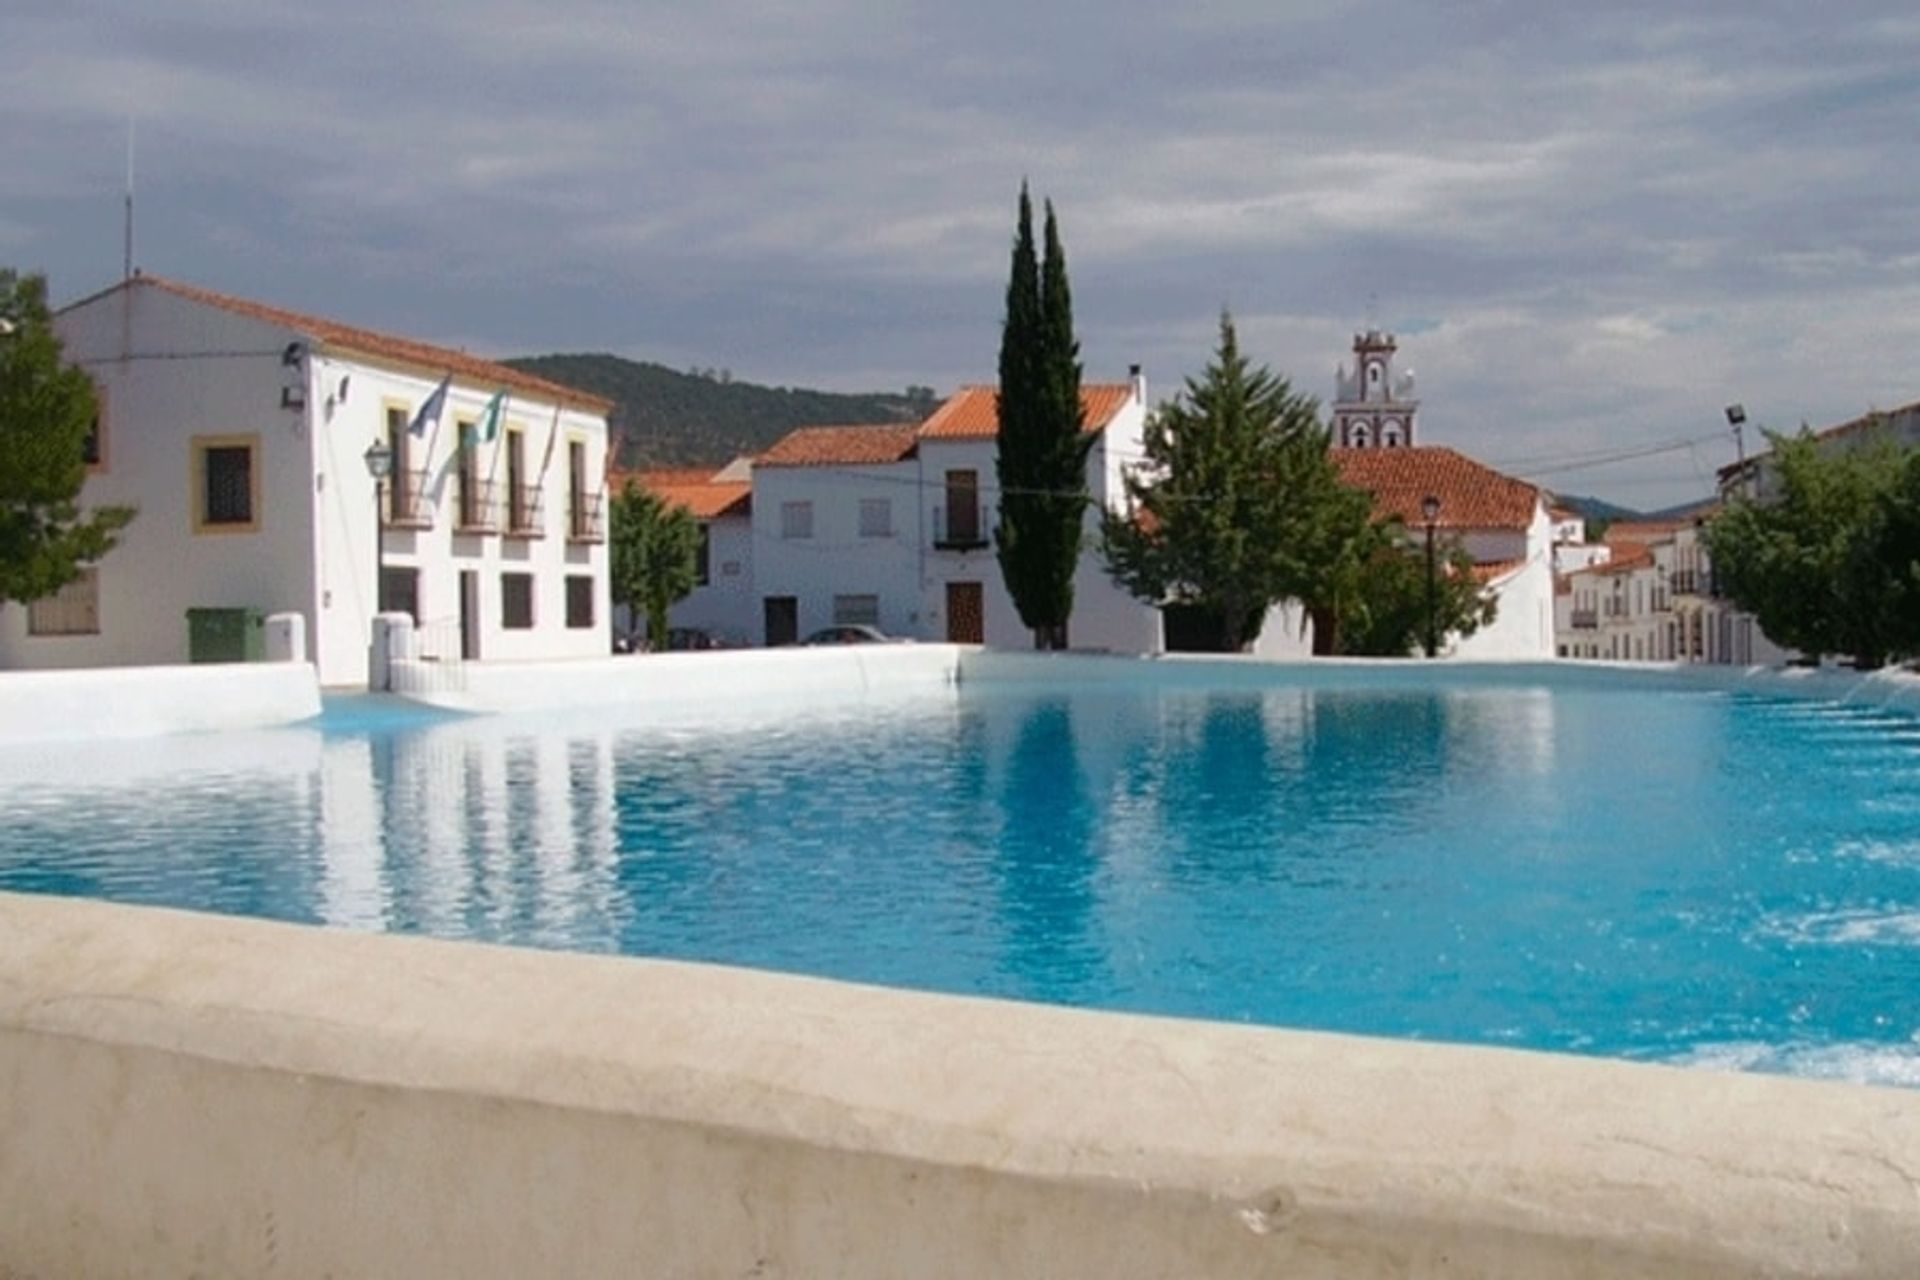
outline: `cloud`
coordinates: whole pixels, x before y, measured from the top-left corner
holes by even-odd
[[[1834,421],[1912,397],[1917,205],[1920,26],[1901,4],[1856,5],[1845,20],[1778,2],[1532,7],[1219,3],[1195,6],[906,3],[881,10],[844,0],[693,6],[602,0],[340,0],[323,8],[283,1],[122,0],[85,6],[13,6],[0,56],[0,163],[9,175],[0,245],[73,297],[117,274],[126,120],[138,120],[140,260],[150,268],[258,298],[499,352],[600,348],[786,383],[845,387],[974,381],[992,375],[1015,194],[1022,177],[1056,202],[1066,238],[1089,376],[1114,376],[1138,359],[1163,390],[1205,362],[1221,305],[1235,308],[1248,347],[1323,396],[1354,327],[1403,316],[1403,359],[1422,371],[1423,434],[1489,457],[1575,456],[1713,431],[1720,403],[1741,398],[1765,421]],[[1667,455],[1576,476],[1627,500],[1675,496],[1722,459]]]

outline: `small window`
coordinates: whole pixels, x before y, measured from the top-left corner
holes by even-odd
[[[108,416],[108,393],[105,387],[95,386],[96,409],[82,446],[83,463],[92,471],[102,471],[106,469]]]
[[[52,595],[30,602],[28,606],[28,634],[35,636],[65,636],[99,634],[97,571],[91,567],[82,569],[79,576]]]
[[[511,572],[501,574],[502,624],[503,629],[531,629],[534,625],[533,575],[528,573]]]
[[[859,536],[864,537],[891,537],[893,533],[891,500],[884,498],[872,499],[861,499],[859,507]]]
[[[195,487],[194,526],[197,532],[245,532],[258,528],[257,436],[239,437],[195,437],[192,442]]]
[[[588,575],[569,575],[566,579],[566,624],[568,628],[581,629],[594,627],[594,578]]]
[[[877,626],[879,621],[879,604],[877,595],[869,594],[839,595],[834,596],[833,620],[835,626],[861,625]]]
[[[781,504],[781,538],[786,539],[809,539],[813,537],[813,504],[809,501],[785,502]]]
[[[699,534],[696,550],[695,586],[707,586],[710,580],[711,532],[710,524],[702,523],[698,526]]]

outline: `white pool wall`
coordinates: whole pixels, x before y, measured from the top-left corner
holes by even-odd
[[[22,743],[145,737],[169,733],[227,731],[291,724],[317,716],[322,708],[315,668],[300,662],[276,662],[104,668],[50,671],[12,671],[0,673],[0,746]]]
[[[1920,1092],[1111,1014],[898,991],[731,969],[362,934],[66,899],[0,894],[0,1275],[440,1276],[1128,1277],[1902,1277],[1920,1273]]]

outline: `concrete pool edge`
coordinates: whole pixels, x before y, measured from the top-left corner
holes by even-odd
[[[898,991],[731,969],[399,938],[66,899],[0,894],[0,1274],[375,1274],[1184,1275],[1910,1276],[1920,1262],[1920,1092],[1101,1013]]]

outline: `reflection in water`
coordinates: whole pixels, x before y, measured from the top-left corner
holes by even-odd
[[[1264,1022],[1700,1060],[1771,1044],[1764,1062],[1881,1061],[1857,1047],[1913,1056],[1920,1006],[1920,859],[1910,855],[1920,798],[1920,733],[1885,716],[1712,696],[1534,688],[1444,692],[1269,688],[1214,693],[1104,688],[1042,695],[985,688],[690,725],[500,718],[200,738],[178,752],[135,743],[0,752],[0,888],[85,895],[374,929],[734,963],[927,988]]]

